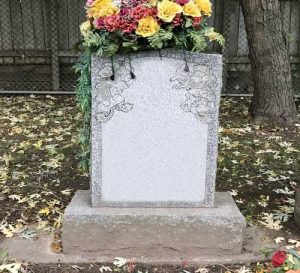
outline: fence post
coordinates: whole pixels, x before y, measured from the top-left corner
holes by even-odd
[[[50,15],[51,23],[50,21],[51,26],[50,27],[51,31],[50,36],[51,34],[51,59],[52,79],[52,85],[53,91],[57,91],[60,89],[59,72],[59,64],[58,43],[58,5],[57,0],[51,0],[50,11]]]
[[[223,61],[223,82],[222,93],[225,94],[227,93],[227,89],[228,67],[229,56],[228,47],[228,36],[229,38],[228,31],[228,27],[230,27],[230,23],[229,8],[229,1],[231,0],[221,0],[223,5],[223,10],[222,17],[223,15],[222,21],[223,27],[222,25],[223,35],[225,39],[225,44],[222,49]]]

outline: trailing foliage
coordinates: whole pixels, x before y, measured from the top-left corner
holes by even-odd
[[[81,166],[83,170],[87,172],[89,167],[90,155],[90,129],[91,107],[91,51],[87,49],[83,55],[74,67],[76,73],[80,75],[77,83],[76,94],[77,100],[82,112],[83,123],[79,140],[81,145],[81,151],[80,155],[81,161]]]

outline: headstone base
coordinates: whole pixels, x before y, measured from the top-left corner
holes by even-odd
[[[78,191],[67,208],[64,216],[62,240],[65,254],[80,254],[93,252],[113,258],[117,256],[129,258],[159,258],[170,257],[184,259],[191,259],[203,255],[229,255],[240,254],[242,250],[243,236],[246,222],[229,193],[216,193],[215,202],[215,208],[92,208],[90,202],[90,193],[86,191]]]

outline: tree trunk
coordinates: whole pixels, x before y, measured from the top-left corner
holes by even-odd
[[[254,118],[259,121],[263,120],[281,122],[294,122],[297,118],[297,111],[294,99],[294,93],[292,83],[291,69],[287,44],[284,36],[279,4],[279,0],[241,0],[242,7],[244,16],[249,46],[249,56],[252,69],[252,76],[254,87],[254,93],[251,111]]]

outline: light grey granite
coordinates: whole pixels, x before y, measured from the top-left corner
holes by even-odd
[[[119,55],[113,58],[113,67],[110,59],[93,57],[92,62],[92,140],[91,163],[91,194],[92,206],[121,207],[214,207],[214,200],[218,134],[218,121],[219,103],[222,80],[222,59],[221,55],[191,53],[185,53],[172,50],[162,50],[161,52],[155,51],[131,54],[131,66],[127,55]],[[136,78],[132,79],[129,72],[132,65]],[[185,71],[185,55],[190,71]],[[113,70],[115,75],[112,81]]]
[[[100,256],[114,257],[119,256],[128,258],[161,259],[170,260],[193,259],[203,255],[210,255],[215,257],[219,255],[233,255],[241,253],[243,240],[243,236],[246,223],[229,193],[216,193],[215,208],[96,208],[91,207],[89,193],[85,191],[78,191],[65,212],[62,238],[64,253],[68,255],[95,253]]]

